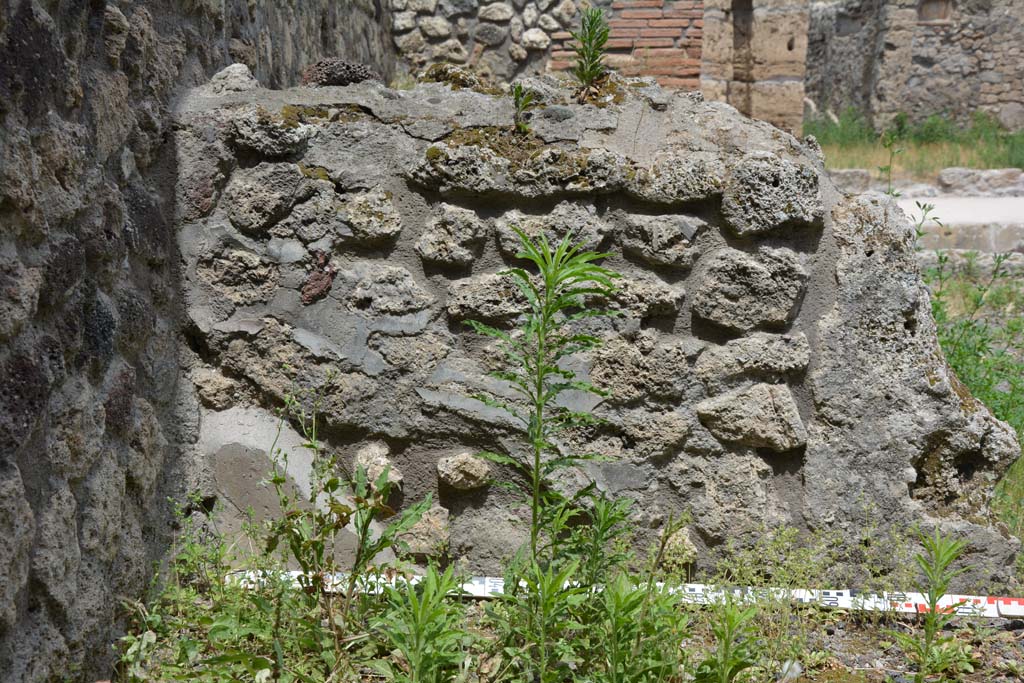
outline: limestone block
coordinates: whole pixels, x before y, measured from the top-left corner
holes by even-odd
[[[807,274],[794,251],[784,248],[763,247],[754,255],[728,248],[712,253],[706,257],[707,263],[703,262],[697,288],[693,293],[692,308],[695,315],[732,330],[745,331],[762,325],[783,326],[790,320],[795,306],[802,293]]]
[[[296,202],[313,194],[314,186],[308,182],[295,164],[262,162],[254,168],[236,171],[225,190],[224,196],[230,221],[241,232],[254,236],[263,236],[272,225],[285,216]]]
[[[696,411],[702,423],[720,440],[757,448],[767,448],[779,452],[789,451],[806,444],[807,434],[797,408],[788,387],[781,385],[757,384],[752,386],[708,399],[697,404]]]
[[[496,2],[481,7],[478,13],[478,18],[482,20],[493,22],[505,22],[511,20],[516,12],[510,4],[502,2]]]
[[[807,166],[798,165],[770,154],[755,153],[745,157],[742,161],[731,169],[725,183],[722,204],[722,212],[734,233],[740,237],[776,231],[783,228],[819,225],[823,220],[824,211],[815,170]]]
[[[482,246],[487,234],[487,225],[476,216],[472,211],[449,205],[442,205],[442,215],[431,222],[414,245],[415,250],[425,262],[462,267],[470,265]]]
[[[803,333],[780,335],[758,332],[741,338],[729,341],[723,346],[709,346],[699,357],[694,369],[696,375],[702,380],[709,391],[718,391],[736,380],[753,379],[767,380],[797,373],[805,369],[809,362],[810,352],[806,337]]]
[[[541,28],[531,28],[523,32],[522,41],[522,46],[529,50],[546,50],[550,44],[550,37]]]
[[[624,226],[621,230],[619,239],[625,252],[652,265],[688,269],[694,261],[697,254],[692,242],[699,232],[707,226],[700,218],[683,215],[657,215],[627,214],[622,218]]]
[[[427,510],[419,521],[408,530],[398,536],[399,543],[405,546],[405,552],[409,555],[421,559],[443,556],[449,549],[451,535],[449,523],[450,514],[447,509],[439,506],[434,506]]]
[[[490,477],[490,468],[487,462],[470,452],[463,452],[458,454],[442,458],[438,461],[437,468],[439,480],[453,489],[464,491],[480,488],[487,485]]]

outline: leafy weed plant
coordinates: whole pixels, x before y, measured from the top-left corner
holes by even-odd
[[[572,72],[581,85],[576,95],[579,103],[584,103],[596,96],[601,82],[607,75],[607,68],[604,62],[605,47],[609,38],[610,30],[606,15],[602,9],[592,7],[583,11],[579,30],[571,34],[575,42],[573,48],[577,56]]]
[[[969,655],[954,637],[943,635],[943,631],[955,616],[955,609],[939,607],[939,602],[948,592],[953,579],[969,568],[953,569],[954,564],[966,548],[966,542],[945,537],[936,528],[932,535],[920,534],[920,541],[924,548],[924,553],[916,555],[915,560],[925,578],[914,586],[926,597],[926,609],[921,622],[921,633],[909,634],[898,631],[889,631],[897,643],[918,666],[914,683],[923,683],[929,676],[966,673],[974,670]]]

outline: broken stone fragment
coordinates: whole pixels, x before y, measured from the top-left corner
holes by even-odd
[[[489,465],[486,461],[469,452],[463,452],[458,454],[442,458],[437,463],[438,476],[441,482],[454,489],[463,491],[480,488],[488,484],[490,473]]]
[[[369,315],[382,315],[393,316],[404,315],[426,309],[434,303],[434,297],[420,287],[410,272],[402,267],[369,261],[357,263],[349,268],[339,272],[338,277],[343,281],[341,286],[335,284],[335,298],[346,302],[350,310],[363,312]]]
[[[737,331],[745,331],[763,325],[780,326],[788,322],[802,293],[808,275],[800,264],[797,254],[790,249],[762,247],[755,255],[729,248],[715,252],[708,257],[696,289],[693,293],[692,304],[693,312],[699,317]]]
[[[627,214],[622,218],[624,225],[620,238],[623,249],[626,253],[653,265],[681,268],[690,268],[696,255],[693,245],[694,238],[706,225],[699,218],[682,215],[651,215]]]
[[[454,281],[450,284],[448,292],[447,311],[449,316],[456,320],[477,320],[494,323],[506,322],[516,317],[524,311],[527,303],[525,297],[510,277],[495,272]]]
[[[512,210],[506,213],[496,221],[499,248],[506,257],[513,257],[521,251],[522,243],[514,229],[520,230],[533,240],[538,240],[543,233],[552,248],[568,235],[573,244],[579,245],[582,250],[589,251],[598,250],[610,230],[610,226],[598,217],[596,210],[592,205],[563,201],[556,205],[549,213],[536,215],[526,214],[518,210]]]
[[[699,357],[693,370],[711,392],[719,390],[734,380],[745,378],[768,379],[805,370],[809,362],[809,347],[805,336],[802,332],[784,335],[759,332],[728,342],[722,346],[710,346]]]
[[[308,276],[301,289],[301,300],[304,305],[308,305],[325,297],[332,287],[337,270],[330,262],[329,255],[321,251],[317,256],[317,263],[315,269]]]
[[[696,411],[701,423],[719,440],[757,448],[768,448],[777,452],[784,452],[806,445],[807,434],[789,388],[784,385],[754,384],[755,385],[710,398],[697,404]]]
[[[824,210],[816,172],[808,166],[791,162],[768,153],[755,153],[747,156],[731,170],[725,184],[722,203],[722,213],[736,235],[745,236],[766,233],[783,227],[815,225],[823,222]]]
[[[237,170],[232,177],[224,194],[229,220],[239,231],[254,237],[262,237],[271,226],[286,216],[294,204],[311,196],[316,188],[306,180],[296,164],[263,162],[254,168]]]
[[[419,521],[406,531],[398,535],[398,541],[406,546],[405,553],[416,558],[423,559],[442,556],[447,552],[450,544],[449,510],[440,506],[433,506],[425,512]]]
[[[476,216],[476,212],[445,204],[441,207],[442,215],[431,222],[413,247],[424,261],[430,263],[462,267],[470,265],[480,250],[487,235],[487,225]]]
[[[667,152],[658,155],[649,167],[641,167],[634,173],[627,176],[625,189],[628,194],[638,199],[654,203],[671,205],[703,200],[721,194],[725,167],[717,155],[698,153],[681,154]]]
[[[390,450],[386,443],[378,440],[362,446],[356,453],[355,460],[355,467],[365,469],[368,482],[374,486],[385,470],[388,471],[387,480],[393,491],[402,489],[404,479],[402,474],[392,463],[390,459]]]
[[[301,125],[288,126],[277,120],[266,110],[261,107],[255,107],[245,114],[241,114],[232,121],[233,130],[232,141],[237,148],[271,159],[283,157],[296,153],[303,147],[307,138],[313,131],[312,127]]]
[[[238,386],[233,381],[214,369],[204,367],[195,371],[192,378],[200,400],[204,405],[218,411],[230,408],[234,402],[234,396]]]
[[[402,229],[401,217],[393,206],[390,193],[378,188],[346,197],[344,207],[341,213],[341,220],[350,227],[354,239],[367,245],[371,245],[392,240],[398,236]]]

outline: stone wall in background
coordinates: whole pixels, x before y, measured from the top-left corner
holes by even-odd
[[[887,125],[898,113],[906,113],[916,122],[932,114],[947,115],[965,124],[976,109],[991,113],[1008,129],[1024,128],[1024,25],[1024,4],[1016,0],[833,0],[813,4],[808,57],[807,94],[819,109],[838,113],[849,105],[861,110],[878,128]]]
[[[704,41],[700,76],[702,91],[708,99],[727,102],[747,116],[767,121],[791,133],[799,133],[802,124],[809,14],[808,0],[704,0]]]
[[[492,343],[467,329],[467,318],[512,330],[523,304],[501,270],[517,263],[514,227],[557,240],[569,232],[587,247],[611,252],[606,264],[624,274],[610,306],[620,315],[578,323],[603,340],[603,348],[565,360],[582,376],[611,392],[607,400],[567,395],[570,407],[594,411],[605,422],[563,435],[555,446],[563,453],[598,453],[606,459],[566,472],[556,484],[572,492],[592,481],[602,492],[634,500],[632,523],[640,556],[672,514],[693,513],[686,535],[706,568],[728,540],[743,544],[775,524],[831,532],[853,542],[875,524],[905,533],[917,522],[968,539],[973,586],[1005,578],[1019,543],[991,518],[987,502],[997,478],[1020,453],[1014,432],[969,395],[944,362],[915,257],[913,229],[891,198],[881,195],[844,196],[830,183],[819,150],[696,93],[666,92],[646,81],[618,82],[625,97],[602,108],[572,104],[572,90],[549,78],[531,78],[544,101],[529,121],[536,138],[513,133],[511,99],[433,82],[398,91],[367,83],[347,87],[222,93],[208,86],[192,92],[179,113],[176,135],[182,179],[178,192],[196,209],[177,221],[192,357],[188,369],[202,404],[194,459],[207,494],[223,502],[235,529],[249,505],[265,515],[267,491],[252,485],[269,465],[276,410],[289,394],[321,393],[321,437],[347,467],[391,465],[403,488],[398,505],[432,494],[436,505],[414,537],[417,558],[447,553],[470,572],[498,574],[526,534],[528,513],[501,483],[514,471],[475,459],[481,449],[527,458],[516,421],[473,397],[486,389],[511,402],[517,395],[487,373],[502,368]],[[298,435],[287,433],[294,484],[307,488],[309,463]],[[851,553],[838,562],[859,586],[859,556]]]
[[[0,531],[0,676],[4,681],[93,680],[110,675],[111,645],[123,620],[120,597],[139,597],[173,530],[167,496],[182,493],[181,446],[198,440],[198,407],[190,386],[180,384],[182,343],[177,249],[173,229],[178,211],[173,187],[182,179],[174,146],[200,145],[213,131],[197,131],[197,139],[171,138],[170,107],[178,89],[202,83],[227,63],[245,61],[266,85],[289,86],[308,61],[335,54],[369,62],[389,76],[395,63],[382,11],[370,3],[329,0],[283,3],[275,0],[75,2],[0,0]],[[216,172],[202,180],[217,184]],[[234,87],[226,77],[219,87]]]
[[[570,32],[578,28],[581,3],[575,0],[519,0],[488,2],[473,0],[391,0],[393,41],[413,70],[433,63],[446,62],[465,65],[500,81],[508,81],[517,76],[570,69],[575,55]],[[703,17],[703,0],[603,0],[585,4],[604,8],[608,14],[611,30],[606,63],[626,76],[654,76],[662,85],[692,90],[698,89],[699,81]]]

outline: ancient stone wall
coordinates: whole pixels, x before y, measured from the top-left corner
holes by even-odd
[[[406,503],[432,493],[436,505],[414,538],[417,556],[449,553],[468,571],[497,573],[525,535],[528,515],[505,488],[487,483],[514,478],[514,471],[474,459],[482,448],[526,458],[516,421],[473,397],[484,390],[513,402],[516,395],[486,373],[502,368],[492,343],[465,327],[469,318],[512,330],[524,303],[500,270],[517,263],[514,227],[556,239],[570,233],[587,247],[611,252],[606,264],[624,274],[613,300],[592,302],[619,310],[619,316],[576,323],[603,340],[602,349],[566,360],[579,374],[611,392],[607,399],[569,395],[568,406],[593,411],[606,422],[564,435],[556,445],[564,453],[598,453],[606,459],[568,472],[556,484],[572,491],[591,481],[610,495],[631,497],[638,550],[657,535],[671,514],[693,513],[687,533],[705,567],[728,540],[747,541],[767,526],[786,524],[857,540],[872,522],[906,531],[915,522],[969,539],[973,583],[997,580],[1008,572],[1018,543],[990,521],[988,498],[996,480],[1020,451],[1013,432],[968,395],[943,361],[913,248],[913,230],[891,199],[882,195],[842,196],[827,179],[820,151],[720,103],[637,83],[620,83],[627,97],[602,109],[570,104],[572,92],[545,79],[531,81],[545,99],[530,121],[536,138],[513,133],[511,100],[432,82],[397,92],[376,85],[218,94],[208,87],[193,92],[178,115],[181,192],[198,209],[178,221],[190,334],[197,356],[189,370],[202,402],[196,457],[208,487],[238,520],[248,506],[265,509],[266,494],[252,484],[267,467],[277,408],[290,393],[321,392],[322,436],[346,466],[391,464]],[[307,488],[309,463],[297,434],[287,434],[296,487]],[[854,571],[860,560],[851,554],[842,565]]]
[[[198,439],[196,398],[179,383],[182,336],[177,250],[173,230],[176,211],[174,187],[184,173],[175,164],[168,110],[177,89],[205,82],[214,71],[233,61],[245,61],[265,84],[289,85],[307,62],[329,53],[367,61],[387,76],[393,68],[389,36],[380,23],[386,20],[371,4],[333,0],[286,3],[262,0],[75,2],[0,0],[0,303],[0,679],[5,681],[92,680],[110,675],[111,644],[122,621],[121,597],[138,597],[147,585],[153,562],[162,556],[172,527],[166,496],[181,493],[180,446]],[[198,144],[179,137],[173,145]],[[236,83],[226,76],[219,87]]]
[[[807,0],[705,0],[704,37],[701,71],[701,89],[709,99],[727,102],[746,115],[768,121],[788,131],[799,132],[802,123],[809,12]]]
[[[965,124],[977,109],[991,113],[1008,129],[1024,129],[1024,92],[1019,85],[1024,81],[1024,5],[1015,0],[843,0],[815,3],[812,14],[807,81],[808,95],[820,109],[840,110],[851,105],[868,115],[877,128],[885,126],[900,112],[917,121],[933,114],[947,115]]]
[[[570,69],[575,56],[570,31],[578,29],[580,1],[574,0],[543,0],[479,3],[474,0],[391,0],[394,42],[412,69],[418,69],[433,63],[448,62],[470,66],[480,73],[506,82],[517,76]],[[609,15],[611,30],[606,63],[626,76],[653,75],[662,85],[692,90],[698,89],[699,81],[703,18],[703,0],[603,0],[585,5],[604,8]]]

